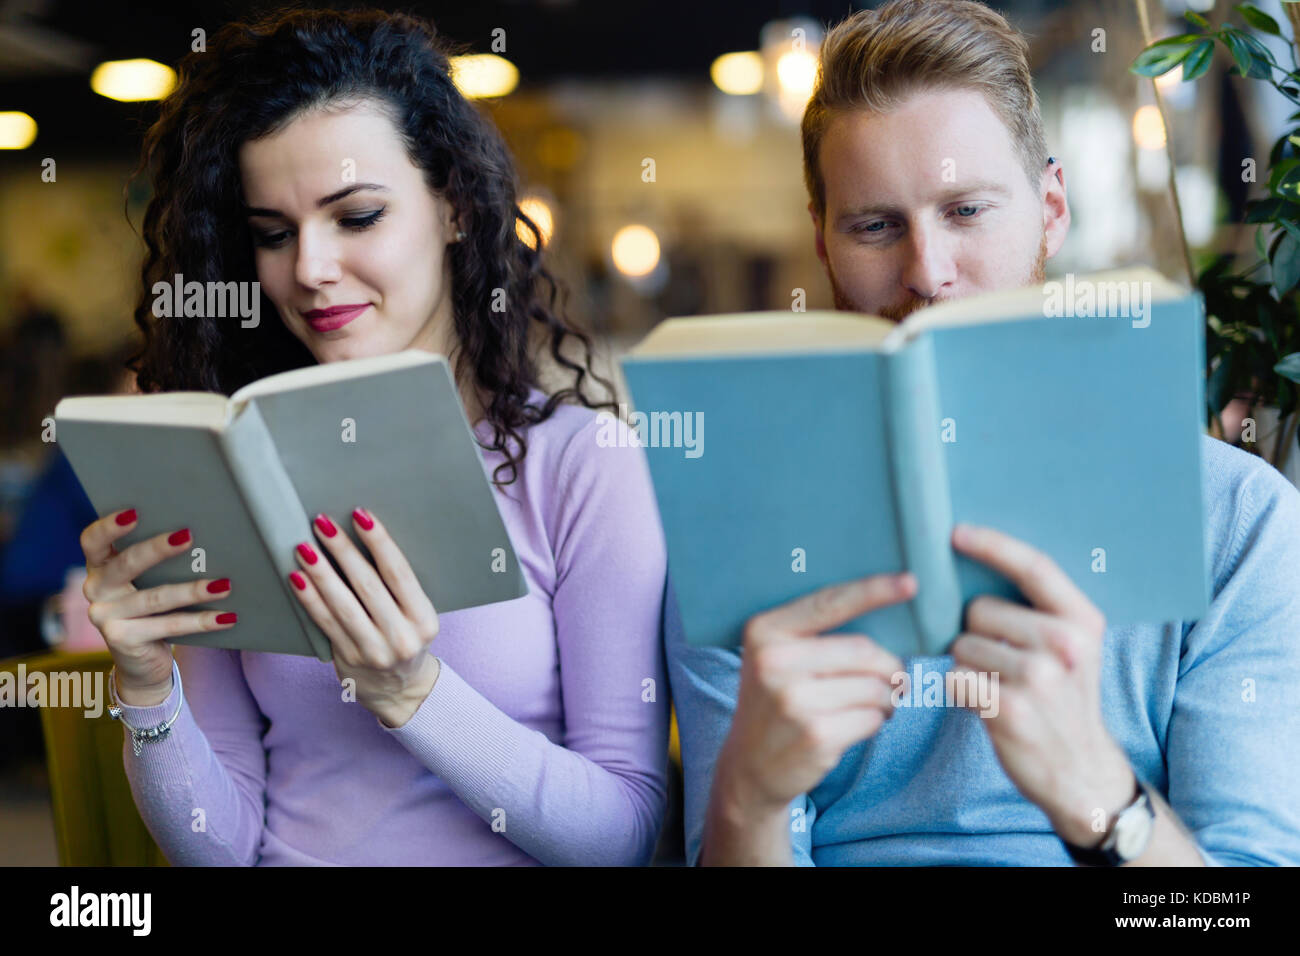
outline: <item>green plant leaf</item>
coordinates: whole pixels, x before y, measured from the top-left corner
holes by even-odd
[[[1277,224],[1283,228],[1300,243],[1300,226],[1287,219],[1283,218],[1276,220]]]
[[[1295,206],[1296,211],[1300,211],[1300,206],[1279,198],[1260,199],[1246,202],[1244,222],[1248,224],[1271,222],[1286,211],[1288,206]]]
[[[1274,366],[1274,372],[1283,376],[1293,382],[1300,383],[1300,351],[1286,356]]]
[[[1217,415],[1226,406],[1232,395],[1230,370],[1232,365],[1230,352],[1224,352],[1220,357],[1218,364],[1210,374],[1207,382],[1205,395],[1210,412]]]
[[[1273,310],[1268,303],[1256,296],[1256,309],[1257,323],[1264,334],[1274,353],[1279,350],[1279,346],[1273,314]]]
[[[1277,245],[1270,260],[1273,274],[1272,287],[1275,297],[1279,301],[1300,282],[1300,243],[1293,234],[1288,230]],[[1283,222],[1284,226],[1291,224]]]
[[[1278,161],[1270,171],[1269,184],[1270,189],[1275,188],[1276,184],[1280,179],[1283,174],[1300,164],[1300,158],[1294,157],[1290,157]]]
[[[1265,229],[1261,225],[1261,228],[1257,229],[1255,235],[1255,248],[1259,259],[1263,260],[1267,258],[1267,251],[1264,238]]]
[[[1198,78],[1207,72],[1212,62],[1213,56],[1214,44],[1212,40],[1206,39],[1194,46],[1183,62],[1183,82],[1189,82]]]
[[[1277,402],[1279,409],[1280,417],[1284,417],[1294,411],[1296,403],[1296,391],[1289,380],[1282,378],[1277,382],[1278,392]]]
[[[1269,162],[1270,168],[1278,163],[1284,157],[1284,153],[1288,151],[1295,152],[1286,135],[1282,135],[1273,145],[1270,150],[1269,157]]]
[[[1163,39],[1155,42],[1141,52],[1130,67],[1130,71],[1142,76],[1151,77],[1162,75],[1177,66],[1193,49],[1192,45],[1204,39],[1197,32]]]
[[[1239,37],[1252,53],[1255,66],[1261,67],[1263,71],[1257,78],[1272,80],[1272,74],[1271,66],[1281,70],[1282,68],[1277,62],[1272,53],[1261,41],[1250,33],[1240,32]]]
[[[1274,165],[1270,172],[1268,187],[1270,191],[1284,198],[1293,198],[1297,196],[1300,188],[1300,159],[1290,158],[1279,161]]]
[[[1198,33],[1185,33],[1156,40],[1146,48],[1148,50],[1160,47],[1173,46],[1185,44],[1190,44],[1196,42],[1202,38],[1202,34]]]
[[[1278,229],[1271,240],[1266,258],[1269,260],[1270,264],[1286,234],[1284,230]]]
[[[1219,34],[1220,38],[1228,48],[1233,57],[1239,71],[1244,77],[1249,71],[1252,59],[1249,49],[1240,39],[1241,32],[1233,29],[1225,27]]]
[[[1224,28],[1219,35],[1231,52],[1241,75],[1259,79],[1267,79],[1272,76],[1269,66],[1270,60],[1265,49],[1252,37],[1239,30]]]
[[[1245,3],[1234,6],[1235,10],[1240,13],[1245,21],[1251,26],[1266,33],[1277,36],[1281,36],[1281,31],[1278,23],[1270,16],[1251,4]]]
[[[1129,71],[1142,76],[1152,78],[1165,74],[1177,66],[1191,51],[1190,47],[1180,46],[1175,48],[1154,48],[1143,51],[1135,60]]]
[[[1272,221],[1281,209],[1285,200],[1274,198],[1265,200],[1249,201],[1245,206],[1244,224],[1258,224]]]
[[[1183,14],[1186,20],[1194,25],[1204,28],[1209,28],[1210,24],[1207,19],[1194,11],[1188,10]]]

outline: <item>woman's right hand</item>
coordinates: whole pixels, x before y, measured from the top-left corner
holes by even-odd
[[[101,517],[84,529],[80,541],[86,560],[87,576],[82,590],[89,604],[88,616],[106,642],[117,668],[116,679],[118,696],[125,705],[150,706],[162,703],[171,694],[173,657],[166,638],[229,628],[235,623],[235,614],[227,612],[198,611],[169,614],[160,613],[230,595],[230,579],[205,579],[138,590],[132,582],[141,573],[164,560],[187,552],[192,543],[188,528],[139,541],[118,554],[112,543],[136,528],[138,517],[134,508]]]

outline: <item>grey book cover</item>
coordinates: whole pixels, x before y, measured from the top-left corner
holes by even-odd
[[[121,396],[80,396],[63,399],[55,410],[55,437],[99,515],[135,506],[140,524],[115,545],[119,551],[138,541],[188,526],[192,549],[150,568],[135,579],[136,588],[229,576],[231,596],[187,608],[238,611],[239,621],[231,628],[173,638],[174,643],[332,658],[329,642],[299,603],[286,576],[299,567],[294,548],[307,540],[325,560],[331,560],[310,524],[323,511],[368,556],[352,527],[352,509],[362,505],[384,524],[439,613],[519,598],[529,592],[444,357],[415,349],[391,355],[331,363],[269,376],[226,397],[213,393],[179,392]]]

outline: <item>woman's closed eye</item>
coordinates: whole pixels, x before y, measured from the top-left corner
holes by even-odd
[[[386,207],[360,215],[340,218],[339,224],[350,231],[359,232],[370,228],[382,219],[386,211]],[[254,245],[265,248],[276,248],[283,245],[292,233],[288,230],[274,232],[252,229]]]
[[[382,219],[387,207],[354,217],[340,219],[340,224],[348,228],[360,231],[369,228]]]

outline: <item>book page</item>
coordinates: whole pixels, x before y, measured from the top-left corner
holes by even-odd
[[[249,485],[266,482],[260,461],[273,456],[306,515],[331,514],[343,525],[339,530],[364,548],[347,516],[358,505],[368,508],[386,527],[440,613],[521,596],[528,588],[501,517],[481,453],[466,418],[448,363],[440,356],[422,352],[423,359],[359,381],[353,376],[308,388],[295,388],[260,395],[246,404],[236,420],[261,419],[269,437],[265,451],[250,446],[242,464]],[[294,516],[273,507],[263,512],[261,526],[267,542],[288,542],[280,553],[293,558],[292,541],[301,540]],[[354,425],[344,435],[340,424],[346,419]],[[487,557],[500,558],[504,563],[494,566]],[[466,555],[484,555],[482,562]]]
[[[1149,267],[1142,267],[1105,271],[1050,280],[1042,285],[1034,285],[973,295],[921,309],[906,318],[893,333],[883,347],[891,351],[933,328],[1001,321],[1021,320],[1036,316],[1047,317],[1045,305],[1053,288],[1061,295],[1068,295],[1073,288],[1089,284],[1099,287],[1120,285],[1141,290],[1143,283],[1149,283],[1152,302],[1185,296],[1191,290],[1175,283]]]
[[[229,398],[232,405],[241,406],[249,400],[258,396],[301,389],[350,378],[357,378],[426,363],[434,363],[443,357],[434,353],[418,349],[408,349],[397,353],[314,365],[279,373],[262,378],[239,389]]]
[[[197,427],[221,430],[227,422],[228,400],[218,393],[179,391],[134,395],[75,396],[62,399],[56,406],[55,418],[108,422]]]
[[[773,311],[716,316],[670,318],[660,323],[628,354],[629,359],[675,355],[792,353],[850,348],[873,349],[883,342],[894,326],[887,320],[874,316],[826,311],[799,313]]]

